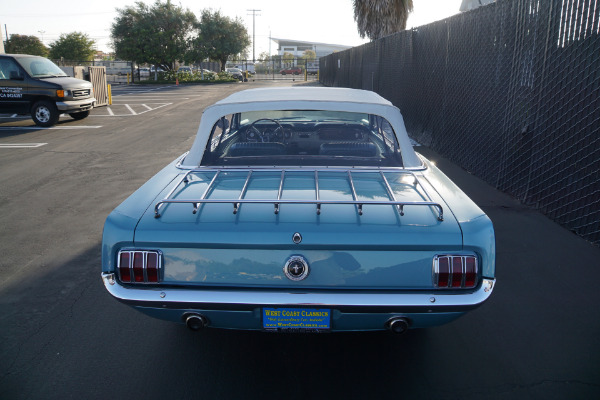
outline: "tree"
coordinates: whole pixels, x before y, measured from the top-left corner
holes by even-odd
[[[304,59],[308,61],[312,61],[316,60],[316,52],[313,50],[307,49],[309,50],[305,50],[301,58]]]
[[[241,53],[250,45],[250,37],[245,26],[239,18],[233,19],[223,15],[218,11],[212,11],[206,8],[202,13],[198,27],[198,35],[193,41],[193,46],[195,54],[195,58],[198,60],[208,57],[221,63],[221,71],[225,69],[226,63],[229,56]]]
[[[362,38],[366,36],[373,40],[381,38],[405,29],[409,13],[413,11],[413,0],[353,0],[354,14],[354,18],[357,23],[359,33]]]
[[[6,53],[19,54],[25,54],[36,55],[46,57],[49,51],[47,47],[42,43],[38,37],[34,36],[22,35],[16,34],[12,34],[9,40],[6,41],[5,49]]]
[[[285,64],[289,65],[293,65],[294,60],[295,58],[293,54],[288,52],[284,52],[283,57],[282,55],[282,60]]]
[[[271,57],[267,51],[264,51],[260,53],[258,57],[258,60],[265,61],[270,60]]]
[[[50,45],[50,50],[49,54],[50,58],[55,59],[63,58],[68,60],[87,61],[91,61],[95,53],[95,41],[89,38],[88,35],[80,32],[74,32],[67,34],[61,34],[59,39],[51,44]]]
[[[111,28],[111,35],[116,57],[125,60],[156,65],[165,70],[174,70],[177,61],[182,61],[188,57],[190,40],[197,22],[195,15],[188,9],[173,5],[170,0],[163,2],[157,0],[151,7],[140,1],[136,2],[134,6],[128,6],[122,9],[117,9],[118,15]]]

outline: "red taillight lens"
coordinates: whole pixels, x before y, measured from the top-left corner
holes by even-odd
[[[119,263],[118,268],[120,280],[125,283],[156,283],[160,282],[161,258],[160,252],[156,251],[140,251],[128,250],[119,252]]]
[[[144,254],[141,252],[134,252],[133,259],[133,269],[134,281],[137,282],[143,282],[144,280]]]
[[[465,257],[465,287],[470,288],[475,287],[477,283],[477,266],[475,257]]]
[[[462,263],[462,257],[453,257],[452,260],[452,282],[451,286],[454,288],[460,288],[462,283],[463,274]]]
[[[119,268],[120,280],[123,282],[131,282],[130,261],[130,253],[128,252],[121,252],[119,258]]]
[[[472,255],[438,255],[434,257],[434,264],[433,282],[435,287],[440,288],[474,288],[477,284],[478,269],[476,256]]]
[[[438,259],[438,270],[437,277],[438,275],[438,280],[437,287],[448,287],[449,282],[450,270],[449,261],[448,257],[442,257]]]
[[[158,254],[154,253],[147,253],[146,266],[147,278],[148,282],[153,283],[158,283]]]

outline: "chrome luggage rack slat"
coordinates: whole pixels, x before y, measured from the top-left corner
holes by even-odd
[[[401,201],[397,199],[383,171],[379,170],[359,170],[353,171],[345,169],[281,169],[261,170],[261,172],[281,172],[277,199],[244,199],[246,192],[253,174],[256,170],[238,170],[228,169],[227,172],[248,172],[245,182],[238,198],[234,199],[208,199],[207,197],[213,188],[222,169],[190,169],[171,190],[164,199],[156,203],[154,213],[156,218],[161,218],[160,209],[165,204],[192,204],[193,208],[192,213],[196,215],[200,204],[215,204],[232,203],[234,215],[239,211],[239,204],[274,204],[274,214],[279,214],[281,204],[316,204],[316,214],[321,215],[321,204],[348,204],[357,205],[358,215],[363,215],[363,205],[390,205],[398,207],[399,214],[403,217],[405,206],[427,206],[436,208],[438,214],[437,219],[443,222],[443,207],[438,203],[433,201],[431,197],[416,175],[411,171],[406,170],[388,171],[408,175],[413,178],[412,184],[416,190],[418,185],[422,193],[428,201]],[[353,200],[329,200],[321,199],[319,195],[319,172],[346,172]],[[315,188],[315,199],[282,199],[284,182],[287,172],[314,172]],[[356,191],[352,174],[379,173],[386,189],[389,200],[359,200]],[[200,199],[175,199],[171,198],[181,185],[190,183],[189,175],[197,173],[210,173],[216,172]]]

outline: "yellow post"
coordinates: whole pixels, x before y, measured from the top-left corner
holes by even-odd
[[[127,73],[127,85],[131,84],[130,83],[130,73]]]
[[[109,84],[107,85],[108,97],[108,101],[109,105],[112,105],[112,100],[111,85]]]

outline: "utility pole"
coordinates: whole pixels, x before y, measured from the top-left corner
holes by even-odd
[[[41,41],[43,45],[44,43],[44,36],[43,36],[45,32],[44,30],[40,30],[37,32],[41,34]]]
[[[260,14],[256,14],[256,12],[262,11],[260,10],[254,9],[250,9],[246,11],[248,11],[252,13],[253,14],[247,14],[253,16],[253,41],[252,39],[253,47],[253,60],[251,61],[255,62],[255,18],[257,15],[260,16]]]

